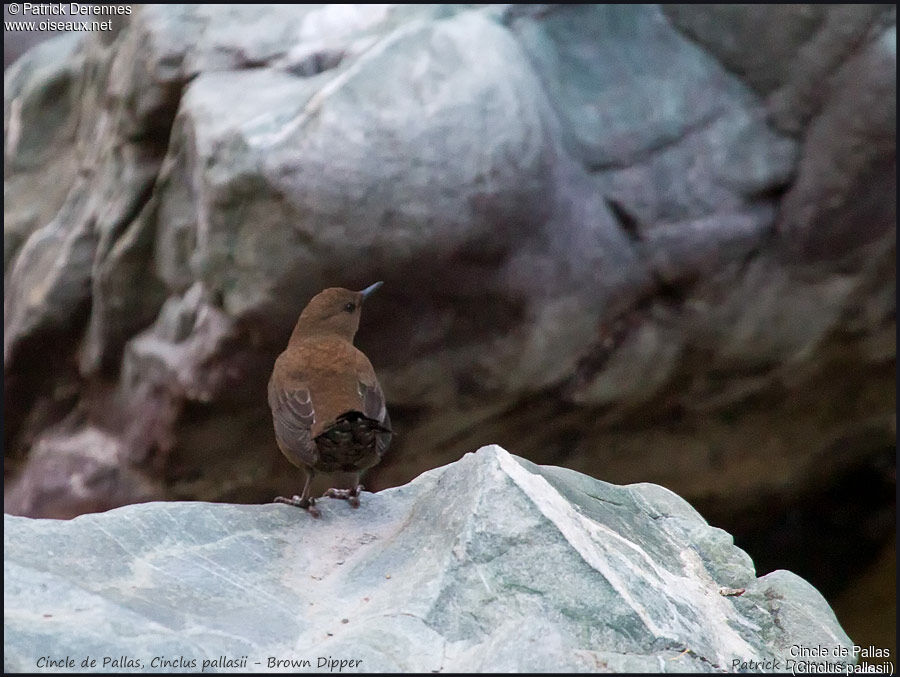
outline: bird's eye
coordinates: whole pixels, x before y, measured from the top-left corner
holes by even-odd
[[[344,307],[344,311],[351,313],[355,310],[355,304],[352,302],[348,302]]]

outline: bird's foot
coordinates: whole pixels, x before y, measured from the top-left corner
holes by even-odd
[[[351,507],[358,508],[360,504],[359,497],[359,493],[365,488],[360,484],[352,489],[345,489],[329,488],[322,497],[336,498],[348,501]]]
[[[320,517],[320,512],[315,506],[315,499],[309,498],[302,498],[299,496],[295,495],[291,498],[279,496],[274,499],[274,503],[281,503],[301,508],[307,510],[312,517]]]
[[[362,484],[358,484],[352,491],[351,496],[348,500],[352,508],[358,508],[360,504],[359,498],[359,494],[363,491],[364,487]]]

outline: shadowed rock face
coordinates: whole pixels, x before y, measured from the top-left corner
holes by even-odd
[[[321,520],[285,505],[243,506],[200,503],[147,503],[63,522],[5,516],[5,620],[4,669],[25,670],[41,655],[129,656],[147,669],[155,656],[197,661],[245,657],[249,670],[269,669],[269,658],[317,662],[319,656],[361,661],[348,667],[360,671],[548,671],[681,672],[734,670],[751,661],[771,662],[771,669],[790,669],[791,647],[827,647],[829,651],[853,646],[821,595],[802,578],[782,569],[757,579],[751,560],[724,531],[711,527],[682,498],[654,484],[615,486],[563,468],[535,465],[492,444],[450,465],[426,472],[408,485],[364,496],[362,508],[353,511],[344,501],[320,500]]]
[[[5,73],[4,335],[5,510],[15,514],[61,518],[154,498],[258,502],[298,491],[301,479],[276,451],[265,383],[303,305],[321,288],[386,282],[367,306],[356,344],[374,361],[397,432],[389,455],[367,480],[369,488],[395,487],[488,441],[502,443],[533,461],[563,465],[620,482],[654,481],[701,502],[716,523],[740,525],[763,508],[783,511],[850,475],[868,472],[879,487],[893,484],[892,464],[880,460],[895,444],[896,55],[894,11],[878,6],[705,7],[669,6],[480,7],[140,6],[115,35],[62,35],[21,56]],[[854,528],[876,553],[893,528],[883,517],[893,493],[861,512]],[[841,532],[846,507],[838,492],[794,530],[812,534],[824,520]],[[742,533],[770,533],[762,520]]]

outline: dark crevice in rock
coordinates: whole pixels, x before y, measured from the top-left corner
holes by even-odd
[[[634,243],[640,242],[644,239],[641,232],[641,225],[636,217],[631,214],[622,203],[606,196],[604,200],[614,217],[618,225],[630,241]]]
[[[749,193],[744,196],[747,202],[751,204],[758,203],[762,203],[778,205],[788,191],[792,188],[795,176],[791,176],[789,180],[772,184],[765,187],[759,190]]]
[[[249,56],[243,47],[226,45],[220,45],[216,51],[224,55],[230,61],[229,70],[249,70],[267,67],[275,60],[282,56],[285,52],[276,52],[264,57],[253,56]]]
[[[677,308],[683,305],[689,296],[692,285],[696,282],[696,278],[684,279],[679,279],[677,283],[665,279],[656,271],[652,269],[651,274],[656,284],[656,289],[653,299],[660,302],[661,304]]]
[[[4,370],[4,458],[23,458],[41,431],[60,422],[70,412],[77,401],[82,383],[74,358],[74,349],[87,323],[92,302],[89,298],[81,301],[71,313],[65,326],[49,326],[25,336],[17,343],[15,353],[11,355]]]
[[[698,660],[702,663],[709,665],[716,670],[722,670],[721,666],[717,663],[698,653],[692,649],[682,644],[668,644],[663,647],[664,650],[676,651],[680,653],[686,654]]]
[[[124,138],[129,141],[140,145],[161,162],[163,157],[168,149],[173,125],[184,90],[190,79],[185,78],[159,84],[160,91],[158,95],[162,101],[160,105],[140,116],[138,129]]]
[[[106,240],[108,246],[105,251],[98,252],[97,257],[101,259],[107,256],[109,252],[115,245],[115,243],[139,215],[151,198],[156,184],[156,176],[141,187],[121,216],[114,222],[108,226],[108,237]]]
[[[622,503],[603,498],[600,496],[585,491],[584,493],[595,500],[620,507],[621,507],[625,504]]]
[[[342,63],[346,55],[345,51],[341,49],[322,49],[314,52],[293,63],[284,67],[285,71],[299,77],[308,78],[336,68]]]
[[[237,64],[236,70],[249,70],[268,67],[270,63],[270,59],[247,59]]]
[[[723,111],[715,109],[709,112],[699,119],[684,126],[679,133],[670,138],[663,138],[636,151],[626,160],[618,160],[590,161],[583,158],[583,166],[590,175],[608,171],[622,170],[648,162],[656,156],[679,145],[687,140],[692,136],[708,131],[719,119],[723,115]]]

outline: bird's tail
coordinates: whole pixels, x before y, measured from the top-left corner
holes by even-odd
[[[358,421],[365,420],[371,428],[379,432],[395,434],[392,429],[384,426],[376,420],[366,416],[362,412],[351,410],[337,417],[336,422],[341,421],[355,422]]]

